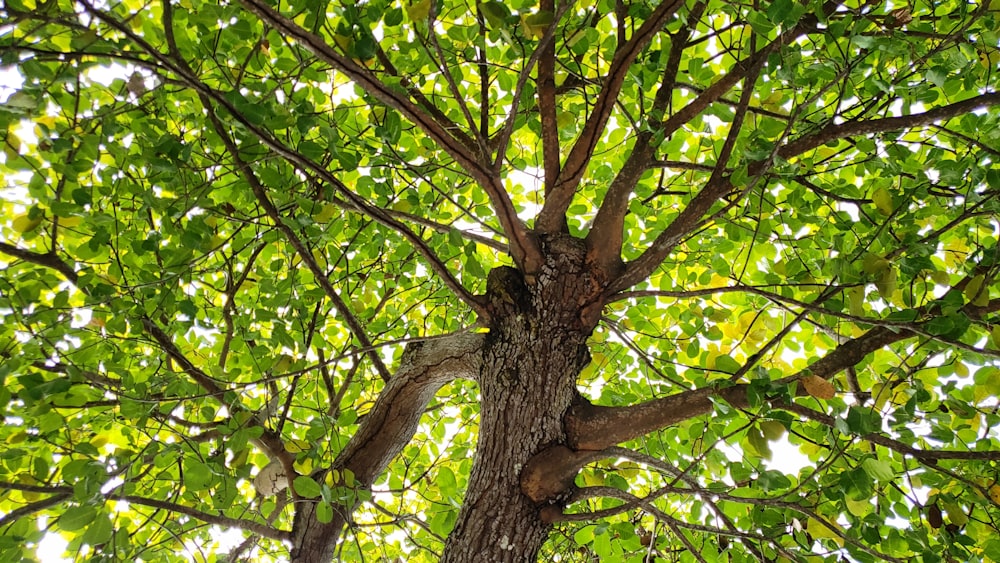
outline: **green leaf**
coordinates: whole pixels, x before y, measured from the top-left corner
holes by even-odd
[[[326,501],[321,501],[316,504],[315,512],[317,520],[321,523],[329,523],[333,520],[334,513],[332,505]]]
[[[70,532],[81,530],[94,522],[97,511],[95,507],[91,506],[81,505],[67,508],[58,519],[58,525],[60,529]]]
[[[322,489],[318,482],[310,476],[300,475],[294,479],[293,484],[294,490],[301,496],[305,498],[315,498],[321,496]]]
[[[889,462],[872,458],[866,458],[862,463],[862,467],[867,474],[874,480],[882,482],[889,482],[894,479],[895,474]]]
[[[114,527],[110,516],[104,512],[100,512],[95,517],[86,530],[81,539],[83,542],[93,546],[104,544],[110,540],[114,531]]]

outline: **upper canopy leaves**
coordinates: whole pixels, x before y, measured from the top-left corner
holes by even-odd
[[[606,307],[591,340],[593,361],[579,379],[585,396],[624,418],[622,440],[647,432],[635,448],[584,468],[568,515],[607,510],[600,525],[565,523],[549,550],[624,560],[688,550],[681,558],[711,560],[723,549],[734,559],[849,556],[853,561],[998,558],[997,386],[1000,157],[1000,8],[992,3],[726,2],[343,2],[91,2],[7,0],[0,29],[0,62],[11,82],[0,88],[2,207],[0,211],[0,407],[7,421],[0,433],[0,545],[19,557],[45,534],[36,515],[77,548],[124,559],[182,560],[181,549],[225,552],[207,525],[246,530],[261,538],[259,558],[288,539],[293,515],[277,497],[257,497],[250,480],[273,461],[303,476],[331,466],[358,430],[399,363],[403,341],[457,331],[475,324],[489,269],[511,262],[529,275],[540,263],[539,234],[563,231],[585,239]],[[473,387],[456,381],[425,414],[414,440],[377,481],[374,499],[348,475],[299,481],[323,518],[360,498],[355,542],[343,542],[345,560],[376,549],[379,557],[433,558],[452,526],[469,467],[477,406]],[[789,443],[806,457],[800,467],[782,464]]]

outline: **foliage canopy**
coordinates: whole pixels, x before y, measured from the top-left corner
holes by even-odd
[[[479,347],[495,313],[485,298],[490,271],[512,266],[529,282],[544,269],[547,239],[567,232],[585,245],[595,297],[574,305],[588,334],[590,361],[575,380],[582,397],[607,409],[607,419],[566,414],[574,482],[544,516],[554,528],[540,552],[546,560],[715,561],[726,551],[731,561],[1000,561],[999,437],[1000,261],[1000,6],[990,2],[724,1],[312,1],[7,0],[0,10],[0,64],[22,80],[2,87],[0,249],[0,561],[31,560],[44,534],[60,534],[73,557],[159,561],[288,558],[305,520],[350,522],[336,549],[344,560],[437,560],[455,526],[474,461],[481,399],[473,368],[457,364],[417,401],[401,386],[433,370],[415,343]],[[413,425],[388,438],[393,407],[415,413]],[[222,545],[219,530],[239,530],[239,543]],[[384,448],[357,462],[366,439]]]

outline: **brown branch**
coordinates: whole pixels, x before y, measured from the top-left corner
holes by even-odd
[[[72,489],[69,490],[62,490],[58,492],[49,490],[40,491],[47,493],[55,493],[51,497],[30,503],[10,511],[0,517],[0,529],[15,522],[22,517],[30,515],[55,506],[72,497]],[[6,483],[0,483],[0,489],[5,489]]]
[[[983,451],[928,450],[916,448],[884,435],[875,433],[864,435],[859,435],[860,439],[882,446],[899,453],[910,456],[929,465],[933,465],[940,460],[972,460],[995,461],[1000,460],[1000,450]],[[791,412],[800,416],[820,423],[831,428],[837,428],[836,419],[824,413],[796,403],[775,403],[774,407]]]
[[[485,335],[477,333],[458,333],[449,336],[408,345],[396,373],[379,394],[378,398],[363,423],[334,462],[334,466],[349,468],[361,483],[369,485],[409,441],[416,429],[424,408],[441,386],[455,379],[478,379],[481,359],[480,350]]]
[[[627,41],[616,51],[603,87],[595,103],[594,108],[579,137],[571,149],[555,183],[546,195],[545,202],[537,218],[536,228],[543,232],[558,232],[564,228],[566,212],[570,205],[576,190],[586,170],[598,142],[614,108],[625,78],[632,63],[642,50],[663,27],[668,19],[683,5],[683,0],[669,0],[660,4]]]
[[[279,461],[285,468],[291,468],[294,461],[291,456],[285,449],[283,441],[274,431],[269,428],[259,414],[243,406],[238,400],[228,402],[226,395],[228,391],[219,386],[217,382],[207,374],[196,366],[181,352],[170,338],[157,324],[147,317],[143,317],[141,321],[145,330],[157,343],[162,350],[214,399],[225,406],[233,412],[245,412],[250,414],[253,425],[262,428],[262,433],[260,437],[253,439],[254,443],[264,450],[272,460]]]
[[[592,227],[586,238],[588,249],[588,260],[597,270],[605,282],[615,278],[622,268],[621,253],[623,241],[624,218],[627,211],[629,198],[642,174],[652,167],[658,146],[654,141],[657,131],[646,129],[638,134],[631,153],[609,187],[599,208]],[[703,14],[706,4],[700,1],[692,9],[684,28],[671,36],[671,47],[659,87],[654,97],[651,114],[655,120],[666,111],[673,96],[680,63],[694,27]]]
[[[715,175],[687,205],[677,218],[661,233],[639,258],[627,266],[624,274],[611,283],[610,293],[625,289],[646,278],[684,237],[701,225],[703,216],[720,197],[730,191],[732,186],[728,176]],[[693,100],[663,122],[660,130],[668,138],[718,100],[738,83],[759,70],[772,53],[815,27],[817,21],[815,16],[809,15],[802,18],[796,26],[778,36],[775,40],[733,65],[729,72],[703,91]],[[623,224],[629,198],[641,174],[651,165],[651,154],[644,164],[638,160],[638,154],[631,169],[627,164],[609,189],[594,221],[594,228],[588,236],[588,240],[600,241],[620,241],[623,235],[619,232]],[[823,10],[828,14],[839,4],[832,0],[824,5]],[[611,261],[609,248],[603,250],[604,262]],[[608,242],[600,244],[611,247]],[[764,166],[760,166],[759,172],[764,170]],[[634,161],[631,154],[629,162]]]
[[[739,385],[718,388],[713,386],[682,392],[639,404],[623,407],[610,407],[595,405],[581,398],[570,408],[564,419],[568,446],[574,450],[601,450],[630,440],[660,429],[710,412],[713,407],[712,398],[721,398],[738,408],[747,408],[746,393],[747,385]]]
[[[4,242],[0,242],[0,253],[2,253],[24,261],[30,263],[55,270],[61,274],[69,281],[75,285],[79,282],[79,277],[74,268],[60,259],[53,250],[46,253],[41,253],[19,248],[15,246]]]
[[[526,227],[518,217],[511,201],[500,179],[488,163],[483,161],[473,149],[463,144],[448,132],[448,128],[437,121],[409,100],[384,84],[372,72],[339,53],[321,37],[306,30],[268,5],[264,0],[241,0],[244,6],[282,34],[294,40],[350,79],[367,92],[388,106],[402,113],[454,158],[461,167],[474,177],[487,194],[501,224],[511,243],[511,253],[516,263],[527,271],[535,271],[541,264],[541,255],[537,244],[530,236]]]
[[[493,163],[494,169],[499,170],[506,157],[506,153],[509,148],[510,140],[517,122],[516,117],[519,110],[523,91],[530,77],[531,71],[537,63],[547,45],[554,43],[558,23],[567,12],[574,6],[574,2],[563,2],[554,15],[552,23],[548,26],[540,40],[521,70],[511,96],[511,100],[504,126],[496,137],[495,142],[497,153]]]
[[[133,495],[123,495],[117,497],[111,496],[110,500],[122,500],[130,503],[169,511],[173,513],[186,515],[206,523],[225,527],[242,529],[262,537],[280,541],[286,541],[292,538],[292,532],[277,529],[271,526],[257,522],[207,513],[182,505],[170,502]]]
[[[240,156],[238,148],[219,119],[209,100],[202,96],[202,102],[208,114],[209,119],[216,133],[220,138],[241,176],[246,180],[258,202],[262,206],[270,220],[294,249],[313,275],[314,279],[334,305],[353,335],[364,348],[371,348],[372,344],[363,326],[333,286],[326,273],[319,265],[306,245],[282,217],[279,210],[270,199],[265,188],[247,162]],[[382,378],[387,381],[390,377],[390,373],[378,353],[372,352],[367,355]]]
[[[487,159],[489,151],[486,137],[480,134],[475,121],[468,106],[467,102],[458,85],[447,62],[446,57],[438,39],[435,29],[435,25],[439,7],[438,3],[432,1],[430,13],[427,22],[428,38],[439,61],[438,70],[444,77],[450,89],[455,102],[458,106],[470,130],[476,137],[480,153]],[[450,120],[442,122],[457,129]],[[455,68],[461,74],[461,66]]]
[[[416,430],[425,407],[443,385],[457,378],[477,379],[479,372],[484,334],[459,333],[407,346],[395,375],[381,391],[374,405],[348,443],[335,460],[330,469],[347,469],[353,473],[360,489],[370,491],[371,485],[397,454],[407,445]],[[359,502],[356,496],[337,507],[332,521],[328,524],[319,524],[314,517],[315,502],[302,502],[297,505],[294,528],[293,555],[298,550],[329,554],[328,559],[333,559],[333,549],[340,534]]]
[[[186,515],[206,523],[246,530],[266,538],[282,541],[290,539],[290,532],[280,530],[257,522],[206,513],[186,506],[170,502],[133,495],[119,495],[113,490],[105,495],[106,500],[126,501],[130,503],[157,508],[174,513]],[[15,510],[0,519],[0,525],[4,525],[6,519],[15,520],[22,516],[52,507],[73,496],[73,488],[69,486],[40,486],[0,481],[0,490],[12,490],[53,495],[52,497],[30,504]]]
[[[551,41],[540,46],[537,75],[537,92],[539,116],[541,125],[541,137],[543,157],[544,185],[544,194],[548,195],[556,183],[560,167],[560,150],[558,126],[556,117],[556,88],[554,76],[555,64],[555,43]],[[554,0],[541,0],[540,11],[554,11]]]
[[[828,142],[848,137],[867,135],[931,125],[961,115],[1000,104],[1000,93],[987,93],[965,100],[916,114],[878,119],[862,120],[854,120],[839,124],[832,124],[813,134],[805,136],[785,144],[778,152],[779,157],[787,159],[804,153]]]
[[[571,408],[564,421],[567,431],[569,445],[574,449],[598,450],[639,437],[645,434],[709,412],[713,409],[712,398],[721,398],[737,408],[744,408],[748,406],[746,395],[747,385],[740,384],[728,387],[707,387],[683,392],[635,405],[623,407],[609,407],[594,405],[582,400]],[[842,344],[803,371],[776,381],[775,384],[787,384],[807,375],[813,375],[827,379],[863,360],[868,354],[887,345],[912,336],[911,331],[895,331],[882,327],[876,327],[862,335]]]
[[[564,420],[568,445],[575,450],[600,450],[641,436],[645,434],[709,412],[713,409],[712,398],[721,398],[737,408],[748,407],[746,392],[748,386],[743,384],[726,387],[711,386],[679,393],[635,405],[620,407],[609,407],[594,405],[582,398],[568,411]],[[924,327],[928,320],[911,327],[877,326],[857,337],[842,343],[823,357],[799,372],[774,381],[775,385],[790,384],[806,376],[814,376],[829,379],[841,372],[858,364],[868,355],[891,344],[926,333]],[[1000,309],[1000,299],[993,299],[985,306],[966,305],[959,310],[975,320]],[[950,294],[961,293],[975,275],[984,271],[989,266],[979,265],[974,272],[953,286],[940,301]],[[940,314],[940,305],[917,308],[916,313],[920,316]]]

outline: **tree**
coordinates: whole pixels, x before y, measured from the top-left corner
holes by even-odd
[[[45,534],[60,534],[76,557],[98,560],[227,560],[662,561],[1000,561],[998,460],[1000,205],[1000,6],[949,0],[932,3],[649,1],[554,2],[357,1],[121,2],[7,0],[0,35],[0,62],[22,78],[3,89],[4,197],[0,235],[0,404],[6,421],[0,433],[0,560],[30,559]],[[221,545],[225,530],[239,531],[239,545]]]

